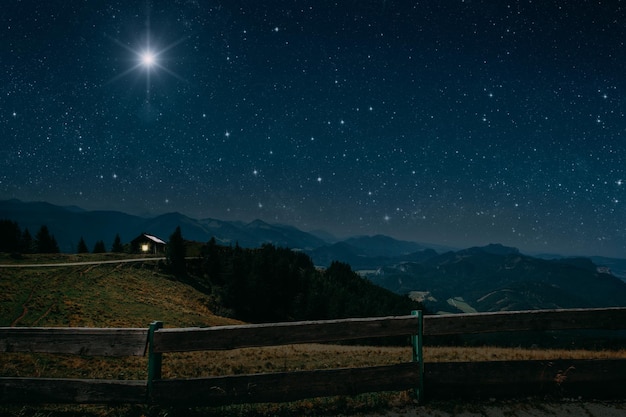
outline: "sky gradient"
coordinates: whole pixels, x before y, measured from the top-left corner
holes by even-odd
[[[494,242],[519,247],[522,251],[626,257],[626,41],[625,9],[616,1],[447,1],[299,0],[115,1],[5,0],[0,10],[0,197],[151,215],[177,211],[192,217],[250,221],[256,219],[292,225],[304,230],[323,229],[338,236],[384,234],[402,239],[464,247]]]

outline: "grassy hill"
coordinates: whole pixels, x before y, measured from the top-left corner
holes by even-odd
[[[233,324],[237,321],[214,315],[211,310],[212,299],[189,286],[175,281],[160,271],[156,260],[137,263],[25,268],[2,268],[0,282],[0,326],[142,327],[146,327],[154,320],[163,321],[167,327],[182,327]],[[88,255],[78,259],[71,255],[36,255],[24,259],[19,263],[72,262],[103,259],[102,255]]]

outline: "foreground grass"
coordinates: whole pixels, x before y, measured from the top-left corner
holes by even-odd
[[[163,378],[185,378],[256,373],[383,365],[410,361],[411,347],[391,347],[349,346],[313,344],[241,349],[229,351],[219,351],[165,354],[163,361]],[[317,416],[355,415],[407,408],[415,405],[413,393],[409,391],[364,394],[352,397],[346,396],[311,399],[281,404],[250,404],[222,407],[176,408],[141,406],[10,406],[0,407],[0,416],[67,416],[84,415],[93,417],[108,416],[130,417],[139,416]],[[66,355],[30,354],[2,354],[0,358],[0,376],[21,376],[114,379],[147,379],[147,358],[116,358],[82,357]],[[532,349],[484,347],[475,348],[463,347],[429,347],[424,348],[425,362],[520,360],[587,359],[626,358],[626,351],[544,350]]]
[[[190,378],[261,373],[385,365],[411,361],[411,347],[350,346],[318,344],[237,349],[225,351],[215,351],[163,354],[163,378]],[[85,357],[70,355],[3,353],[0,357],[0,375],[16,377],[87,378],[102,379],[147,379],[147,358],[137,357],[110,358],[104,357]],[[423,348],[425,363],[447,362],[575,359],[626,359],[626,350],[607,350],[599,351],[555,349],[551,350],[489,347],[428,347]]]

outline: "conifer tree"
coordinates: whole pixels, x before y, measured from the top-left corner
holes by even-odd
[[[111,252],[116,253],[120,253],[124,251],[124,247],[121,242],[121,239],[118,232],[115,237],[111,250]]]
[[[34,243],[32,236],[29,231],[28,228],[25,228],[21,236],[20,242],[20,246],[19,251],[22,253],[33,253],[35,252]]]
[[[106,252],[106,248],[104,242],[101,240],[100,240],[95,243],[94,248],[92,253],[104,253]]]
[[[19,227],[18,223],[14,222],[10,220],[0,220],[0,252],[15,252],[19,251],[19,244],[21,236],[21,231]]]
[[[186,266],[185,261],[186,251],[184,241],[180,227],[179,225],[171,236],[167,245],[167,259],[172,271],[176,274],[185,274]]]
[[[53,235],[51,235],[46,225],[42,225],[40,229],[36,235],[35,242],[37,250],[36,249],[37,253],[59,253],[59,248],[57,243]]]
[[[82,236],[81,237],[77,247],[77,253],[81,254],[90,252],[89,251],[88,248]]]

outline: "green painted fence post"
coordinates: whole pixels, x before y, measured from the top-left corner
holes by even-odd
[[[162,363],[162,353],[154,353],[154,334],[156,330],[163,328],[163,322],[159,321],[155,321],[150,324],[148,338],[148,370],[147,393],[148,402],[152,402],[153,382],[155,380],[161,379]]]
[[[411,337],[413,349],[413,355],[412,360],[419,363],[419,377],[418,386],[415,391],[418,403],[422,401],[423,397],[424,383],[424,372],[423,349],[423,320],[422,311],[414,310],[410,314],[418,317],[418,325],[417,334],[412,335]]]

